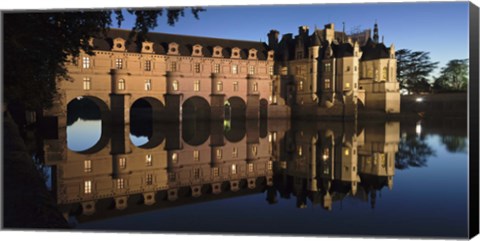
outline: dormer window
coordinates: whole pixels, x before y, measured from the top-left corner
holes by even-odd
[[[202,51],[202,46],[198,44],[197,44],[193,46],[192,56],[203,56]]]
[[[125,40],[121,38],[115,38],[113,41],[113,46],[112,51],[126,51],[125,44]]]
[[[223,48],[219,46],[215,46],[213,50],[213,57],[223,57],[222,52]]]
[[[257,50],[252,48],[252,49],[249,50],[249,54],[248,59],[257,59]]]
[[[142,42],[142,53],[153,53],[153,43],[151,42],[145,41],[147,42]]]
[[[268,51],[268,55],[267,60],[273,60],[274,58],[274,52],[275,51],[272,50]]]
[[[178,47],[179,47],[177,43],[173,42],[171,43],[170,43],[168,48],[168,52],[167,54],[177,55],[179,54]]]
[[[236,47],[232,49],[232,53],[231,58],[240,58],[240,49]]]

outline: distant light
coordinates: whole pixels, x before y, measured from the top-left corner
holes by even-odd
[[[75,99],[79,100],[82,100],[83,98],[83,96],[80,96]]]
[[[416,97],[416,102],[423,102],[423,98],[422,97],[418,97],[417,99]]]
[[[422,129],[420,120],[416,125],[416,133],[417,135],[421,135]]]

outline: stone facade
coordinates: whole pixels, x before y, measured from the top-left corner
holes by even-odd
[[[387,113],[398,113],[400,109],[399,85],[396,79],[396,59],[393,45],[388,48],[378,40],[378,28],[375,23],[373,41],[368,30],[350,36],[342,32],[335,31],[333,24],[327,24],[323,30],[316,29],[310,36],[308,27],[300,26],[298,35],[286,34],[279,40],[279,31],[270,30],[268,44],[259,42],[153,33],[148,34],[145,39],[129,38],[129,31],[115,29],[90,41],[95,55],[82,54],[66,64],[73,81],[58,81],[59,93],[53,108],[46,111],[47,115],[59,116],[60,127],[65,124],[67,105],[71,100],[81,97],[93,100],[105,114],[105,118],[123,123],[129,123],[130,108],[139,100],[147,101],[154,110],[153,119],[180,122],[183,118],[219,120],[238,118],[254,119],[263,118],[288,118],[292,116],[304,118],[355,118],[358,105],[360,110],[372,110]]]

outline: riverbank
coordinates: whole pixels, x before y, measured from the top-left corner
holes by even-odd
[[[17,126],[9,115],[4,112],[3,123],[4,130],[3,137],[3,192],[3,228],[8,229],[65,229],[70,227],[61,213],[57,210],[55,201],[46,187],[30,156],[27,151],[25,144],[21,136]]]

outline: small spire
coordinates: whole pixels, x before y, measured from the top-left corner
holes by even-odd
[[[342,23],[343,27],[343,31],[342,42],[345,42],[345,23],[344,20]]]
[[[382,43],[384,43],[384,35],[382,35]]]
[[[379,39],[378,30],[378,25],[376,20],[375,19],[374,30],[374,34],[373,39],[375,43],[378,43]]]

